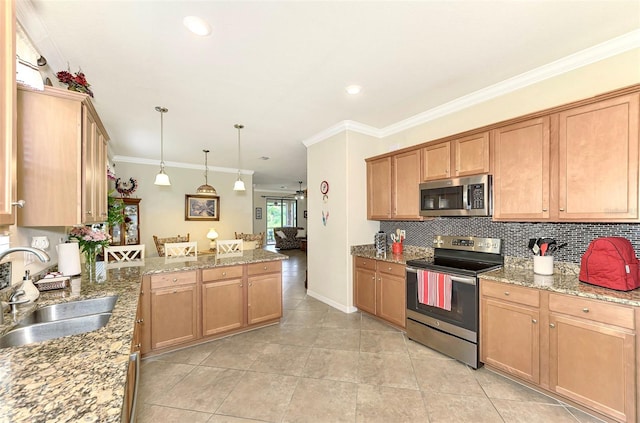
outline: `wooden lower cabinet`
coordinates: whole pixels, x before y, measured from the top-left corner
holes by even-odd
[[[354,256],[354,298],[355,306],[360,310],[377,316],[402,328],[406,327],[406,281],[404,264],[389,262]]]
[[[270,262],[220,267],[198,270],[169,273],[162,273],[143,277],[139,310],[141,315],[136,321],[140,329],[140,341],[136,342],[143,355],[169,351],[173,347],[197,344],[223,335],[277,322],[282,316],[282,269],[280,259]]]
[[[245,297],[243,278],[243,266],[232,266],[219,269],[202,269],[202,320],[203,336],[208,336],[240,328],[245,325],[244,311]]]
[[[635,331],[638,311],[632,307],[485,280],[481,279],[480,337],[481,361],[486,364],[588,408],[620,422],[635,422],[637,414],[636,406],[637,392],[636,336]]]
[[[198,330],[197,326],[198,316],[196,272],[191,271],[178,274],[163,274],[151,276],[151,290],[150,294],[151,310],[151,349],[160,349],[192,341],[198,339]]]

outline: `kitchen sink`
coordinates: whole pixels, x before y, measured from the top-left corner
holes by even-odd
[[[27,326],[17,327],[8,332],[0,338],[0,348],[5,348],[24,345],[53,339],[62,337],[89,332],[102,328],[108,323],[111,313],[97,313],[78,317],[40,323],[35,323]]]
[[[30,326],[34,324],[50,322],[95,314],[111,312],[119,296],[115,295],[105,297],[61,303],[47,306],[37,309],[32,313],[26,316],[18,323],[17,327],[23,327]]]

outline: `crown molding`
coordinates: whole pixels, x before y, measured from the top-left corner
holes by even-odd
[[[490,86],[479,90],[380,129],[354,121],[343,121],[303,141],[304,146],[309,147],[341,132],[350,130],[378,138],[384,138],[459,111],[542,81],[628,51],[634,49],[640,48],[640,29],[639,29],[596,45]]]
[[[112,159],[114,163],[120,162],[155,166],[159,166],[159,161],[155,159],[148,159],[136,157],[115,155]],[[203,170],[203,166],[200,164],[195,164],[179,162],[165,161],[165,167],[179,168],[188,169]],[[224,167],[208,166],[208,170],[221,173],[227,173],[238,174],[238,168],[230,168]],[[240,173],[244,175],[252,175],[256,172],[252,170],[240,170]]]

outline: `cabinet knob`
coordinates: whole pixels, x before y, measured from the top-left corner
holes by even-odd
[[[390,267],[388,267],[388,271],[391,271],[393,269]]]
[[[505,296],[509,296],[510,294],[510,292],[506,291],[504,293]]]
[[[543,212],[547,212],[549,210],[545,208],[542,209]]]
[[[222,276],[226,276],[226,272],[222,272]]]
[[[135,321],[137,322],[135,323],[141,324],[139,323],[143,323],[143,319],[139,319]]]
[[[537,320],[536,319],[532,319],[532,323],[535,324],[537,324]]]
[[[565,209],[563,208],[558,209],[561,211],[565,211]]]
[[[175,289],[173,292],[174,294],[178,292],[176,291]]]
[[[550,328],[555,328],[555,324],[554,323],[550,323],[549,327],[550,325]]]
[[[88,210],[86,214],[90,216],[92,215],[92,211],[90,210]]]
[[[141,344],[139,342],[137,345],[136,343],[136,348],[139,348],[137,349],[141,348]]]
[[[26,203],[25,200],[19,200],[15,202],[12,202],[11,205],[15,207],[23,208]]]
[[[375,282],[376,277],[374,276],[372,276],[372,280],[374,280]]]
[[[177,282],[177,278],[173,278],[172,280],[175,284]]]
[[[243,286],[242,282],[240,285],[239,283],[239,287],[243,287]]]
[[[263,270],[267,270],[268,268],[269,267],[265,266],[264,265]]]
[[[585,307],[586,308],[584,308],[581,310],[585,313],[588,313],[589,311],[589,309]]]
[[[248,283],[248,286],[251,287],[252,285],[252,283]]]

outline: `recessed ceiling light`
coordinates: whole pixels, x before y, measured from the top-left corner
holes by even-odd
[[[202,36],[206,36],[212,33],[211,27],[206,21],[199,17],[195,16],[188,16],[183,19],[183,24],[192,32],[197,35]]]
[[[346,92],[351,95],[359,94],[361,91],[362,87],[357,85],[350,85],[345,88]]]

